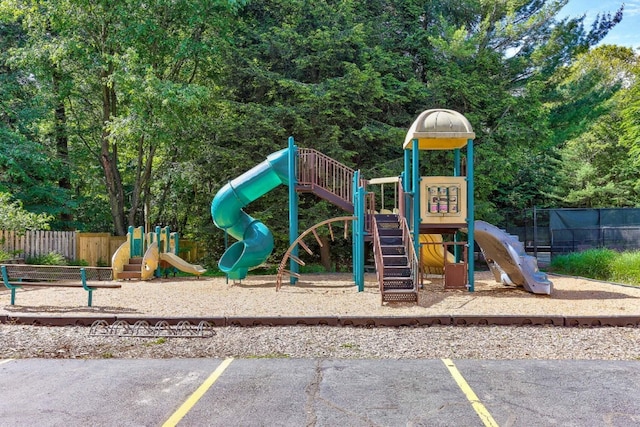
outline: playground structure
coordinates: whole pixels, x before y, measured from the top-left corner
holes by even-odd
[[[131,279],[148,280],[158,277],[167,276],[171,273],[175,274],[178,270],[199,276],[207,271],[203,267],[189,263],[178,256],[179,250],[179,233],[169,231],[169,227],[162,228],[157,226],[154,232],[144,233],[144,227],[129,227],[126,241],[119,247],[112,257],[113,280]]]
[[[289,192],[289,246],[279,266],[276,289],[281,287],[284,276],[289,276],[292,285],[300,278],[299,266],[304,264],[299,255],[299,247],[312,254],[303,239],[311,234],[322,247],[317,229],[327,226],[332,239],[334,235],[332,224],[344,222],[345,236],[350,222],[353,251],[353,278],[359,291],[364,291],[365,243],[372,243],[376,270],[382,301],[416,301],[424,272],[444,275],[445,288],[474,290],[474,251],[476,222],[474,218],[473,143],[475,136],[468,119],[453,110],[433,109],[422,112],[411,126],[404,141],[404,171],[397,177],[363,179],[360,173],[313,149],[297,147],[290,136],[288,147],[268,156],[266,160],[223,186],[212,201],[211,212],[214,224],[223,231],[238,241],[227,247],[217,266],[232,280],[243,280],[250,269],[266,262],[274,247],[273,235],[263,223],[244,212],[243,207],[280,185],[287,185]],[[508,242],[495,230],[478,221],[481,226],[478,242],[498,282],[521,285],[531,292],[549,294],[553,285],[538,271],[536,261],[522,254],[514,242]],[[298,228],[298,193],[310,192],[346,211],[348,215],[322,221],[300,234]],[[420,150],[454,150],[453,176],[421,176]],[[371,185],[393,185],[393,206],[385,205],[384,189],[378,212],[374,193],[366,188]],[[461,168],[463,155],[466,155],[466,176]]]

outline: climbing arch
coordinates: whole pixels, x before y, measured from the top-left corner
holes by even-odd
[[[314,236],[321,248],[323,245],[317,231],[320,228],[326,226],[328,227],[331,240],[334,241],[335,237],[332,225],[333,223],[344,222],[344,239],[348,238],[348,223],[357,219],[357,216],[341,216],[322,221],[311,227],[298,236],[298,237],[289,247],[285,253],[278,269],[276,284],[276,290],[279,290],[282,284],[283,275],[293,276],[299,278],[300,274],[284,269],[289,259],[291,259],[299,265],[305,265],[304,261],[292,254],[294,248],[299,244],[308,254],[313,255],[313,253],[309,247],[303,242],[304,238],[311,234]]]

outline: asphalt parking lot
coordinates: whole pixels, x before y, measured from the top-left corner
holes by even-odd
[[[148,359],[88,360],[22,359],[0,361],[0,387],[3,391],[0,407],[0,426],[158,426],[162,425],[201,426],[474,426],[490,425],[511,426],[592,426],[596,425],[617,426],[640,425],[640,361],[565,361],[401,360],[217,359]]]

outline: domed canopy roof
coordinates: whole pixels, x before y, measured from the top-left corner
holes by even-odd
[[[412,124],[405,138],[403,145],[403,149],[412,149],[414,139],[418,141],[418,148],[421,150],[443,150],[460,148],[465,147],[469,139],[475,139],[475,134],[468,120],[461,114],[453,110],[441,109],[432,109],[422,112]]]

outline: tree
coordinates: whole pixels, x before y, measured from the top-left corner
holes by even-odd
[[[52,216],[45,214],[36,214],[25,210],[20,200],[12,200],[11,194],[0,191],[0,229],[21,232],[28,230],[46,230],[50,228],[48,222],[52,220]]]
[[[640,175],[634,161],[636,157],[625,139],[625,126],[633,122],[625,119],[625,113],[634,102],[632,92],[637,83],[638,58],[630,48],[604,45],[592,50],[580,56],[570,68],[559,71],[563,79],[556,87],[557,94],[556,102],[551,109],[555,141],[561,149],[563,163],[557,193],[562,195],[563,203],[570,206],[591,207],[620,207],[640,205],[639,190]]]
[[[26,41],[26,34],[19,25],[3,22],[0,26],[0,190],[12,193],[29,211],[60,215],[69,198],[68,193],[58,187],[57,179],[64,170],[56,161],[50,160],[55,151],[47,144],[49,109],[49,100],[46,88],[41,87],[33,76],[23,68],[21,59],[13,54],[22,47]]]
[[[155,158],[163,155],[176,140],[176,132],[208,99],[206,87],[196,84],[202,72],[215,64],[215,48],[233,2],[173,1],[156,0],[142,5],[138,2],[80,1],[58,0],[44,3],[33,0],[3,2],[4,10],[10,9],[22,22],[29,35],[29,43],[25,49],[33,54],[41,50],[45,51],[44,59],[53,65],[53,76],[64,75],[69,84],[65,108],[56,103],[56,117],[67,122],[65,137],[74,145],[74,150],[86,150],[102,168],[115,233],[124,234],[128,225],[140,219],[143,205],[150,200],[150,189]],[[63,145],[63,136],[59,133],[59,148]],[[65,156],[62,148],[58,153]]]

